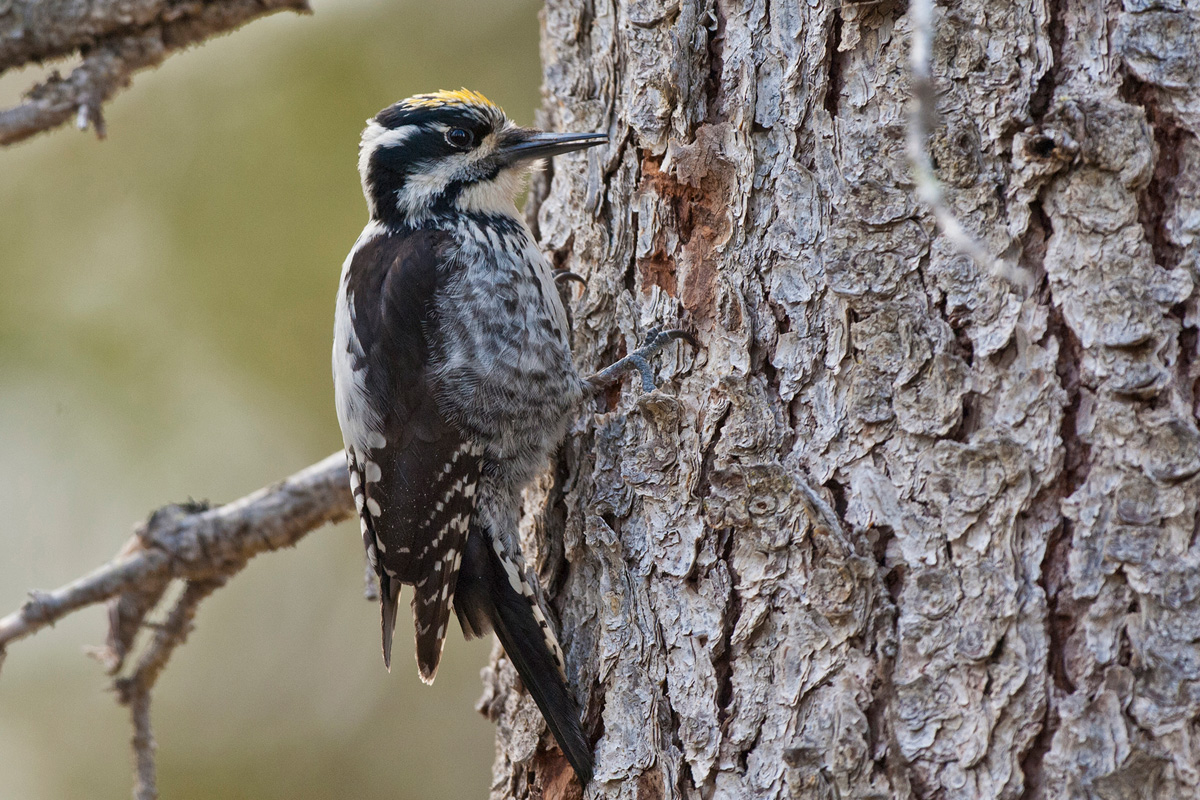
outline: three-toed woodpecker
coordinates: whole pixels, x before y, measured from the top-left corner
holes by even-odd
[[[581,398],[598,386],[609,384],[681,333],[655,334],[646,346],[599,375],[584,379],[574,368],[568,342],[568,322],[551,269],[513,203],[529,165],[537,159],[606,143],[605,134],[554,134],[515,126],[501,109],[476,92],[462,91],[417,95],[385,109],[368,122],[362,137],[358,164],[371,218],[343,265],[337,297],[333,364],[336,404],[367,556],[380,581],[384,661],[388,664],[401,584],[411,585],[420,678],[432,683],[440,658],[452,607],[467,638],[494,631],[583,784],[592,777],[592,750],[581,729],[577,707],[566,684],[562,651],[538,602],[520,551],[518,531],[521,490],[547,463]]]

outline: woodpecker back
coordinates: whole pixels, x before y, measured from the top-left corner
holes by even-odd
[[[401,584],[412,584],[418,664],[422,680],[433,682],[453,606],[468,637],[494,629],[582,780],[591,778],[591,755],[563,676],[562,654],[523,563],[517,533],[520,491],[546,465],[585,386],[570,360],[566,319],[549,266],[513,203],[530,160],[604,142],[603,135],[551,134],[517,127],[483,96],[465,90],[416,96],[388,108],[367,123],[358,164],[372,219],[344,263],[337,299],[333,359],[336,404],[367,555],[380,579],[384,659],[388,666]]]

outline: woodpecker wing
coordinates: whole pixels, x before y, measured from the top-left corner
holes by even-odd
[[[363,529],[364,545],[380,579],[384,658],[390,669],[391,644],[401,583],[415,586],[413,600],[418,665],[423,681],[432,682],[440,659],[464,544],[474,508],[474,493],[479,474],[481,449],[441,415],[436,400],[438,388],[426,336],[438,326],[433,302],[449,277],[448,263],[453,259],[453,241],[440,231],[381,232],[358,243],[344,274],[344,294],[350,329],[343,356],[351,361],[338,387],[339,395],[353,394],[339,403],[353,489]]]

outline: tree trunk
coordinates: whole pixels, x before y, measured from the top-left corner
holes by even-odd
[[[1195,2],[962,0],[936,11],[933,57],[938,121],[928,145],[950,209],[989,252],[1031,277],[1031,290],[997,277],[949,245],[916,195],[905,152],[911,20],[902,2],[692,2],[549,0],[543,19],[546,127],[611,133],[610,146],[563,159],[533,187],[530,212],[546,251],[589,282],[572,300],[576,362],[587,371],[617,359],[657,324],[682,322],[697,333],[703,349],[671,348],[660,362],[661,389],[646,395],[634,384],[581,415],[551,474],[527,494],[526,534],[561,629],[570,673],[597,749],[596,797],[1013,798],[1200,798],[1200,546],[1196,246],[1200,222],[1200,18]],[[508,665],[495,660],[481,706],[500,724],[493,797],[572,796],[567,764],[541,734],[542,721]]]

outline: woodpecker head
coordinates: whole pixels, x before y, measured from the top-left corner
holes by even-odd
[[[459,213],[516,214],[515,200],[527,170],[534,160],[605,143],[607,135],[548,133],[515,125],[506,117],[503,110],[478,93],[464,90],[416,95],[386,108],[368,122],[360,144],[359,169],[372,218],[417,223],[433,215]]]

